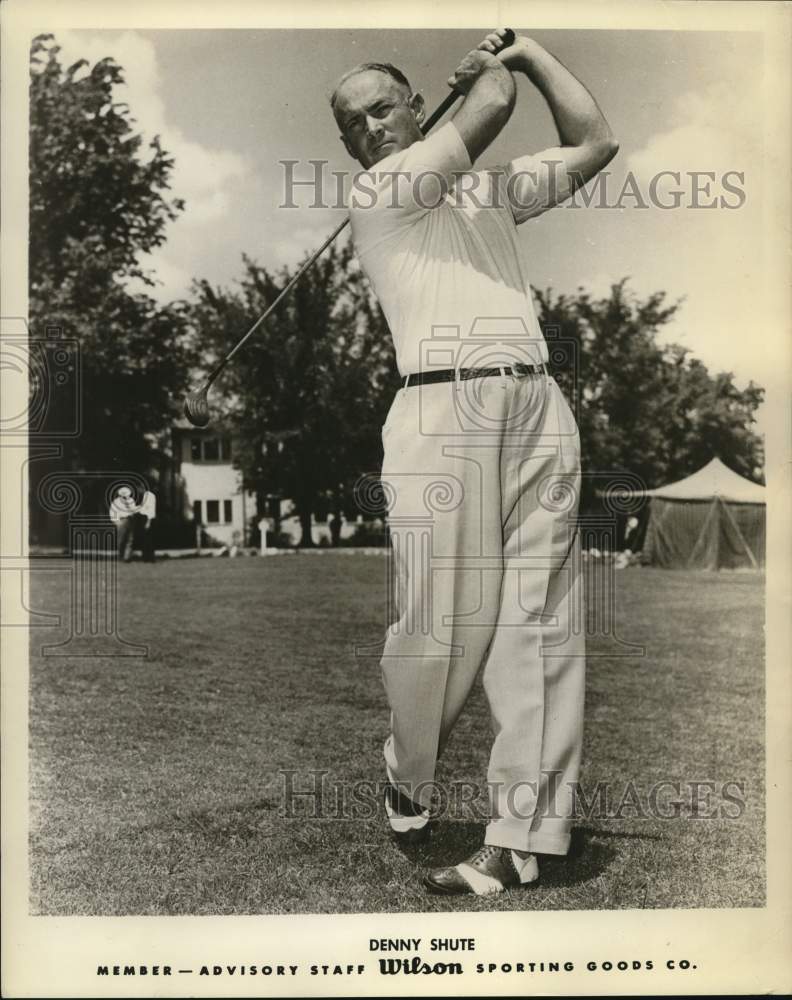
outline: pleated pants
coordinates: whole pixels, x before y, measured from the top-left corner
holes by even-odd
[[[576,524],[580,476],[580,445],[575,419],[555,381],[547,375],[502,375],[402,389],[397,393],[383,428],[384,461],[381,481],[390,507],[389,522],[395,569],[395,606],[380,665],[391,713],[391,731],[384,750],[388,776],[419,804],[430,805],[437,762],[481,669],[494,732],[487,777],[490,815],[485,843],[540,853],[564,854],[568,851],[582,746],[585,667],[585,617],[579,541]]]

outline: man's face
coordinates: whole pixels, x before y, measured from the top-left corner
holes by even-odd
[[[341,138],[349,154],[367,169],[385,157],[407,148],[422,137],[420,126],[424,113],[422,96],[418,94],[409,95],[408,90],[387,74],[378,70],[368,70],[356,74],[345,81],[338,90],[334,112],[341,131]]]
[[[118,497],[124,501],[128,501],[131,497],[131,492],[128,487],[123,487],[118,490]]]

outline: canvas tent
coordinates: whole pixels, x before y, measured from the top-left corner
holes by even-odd
[[[735,473],[715,457],[706,466],[684,479],[653,490],[633,491],[631,495],[651,497],[642,554],[643,560],[662,567],[712,569],[748,567],[757,569],[765,563],[765,488]]]

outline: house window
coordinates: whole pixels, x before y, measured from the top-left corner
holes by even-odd
[[[208,524],[216,524],[220,522],[219,501],[215,500],[206,500],[206,519]]]
[[[193,512],[193,518],[196,523],[202,523],[202,502],[199,500],[194,501],[192,506]]]
[[[191,438],[191,458],[193,462],[215,462],[220,461],[231,462],[232,444],[230,437],[217,438],[213,437],[205,438],[196,436]]]
[[[232,501],[230,500],[223,500],[224,512],[224,523],[229,524],[233,521]]]

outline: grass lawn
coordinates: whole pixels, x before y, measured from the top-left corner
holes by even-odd
[[[354,644],[378,642],[384,630],[385,558],[329,554],[278,558],[178,560],[119,566],[119,623],[124,639],[149,645],[148,658],[41,657],[40,646],[66,638],[67,628],[32,630],[30,726],[31,806],[31,911],[40,914],[216,914],[761,906],[764,901],[764,764],[763,577],[756,574],[627,570],[616,574],[617,634],[646,647],[645,656],[624,656],[606,635],[589,642],[584,793],[609,782],[611,814],[582,816],[569,858],[544,860],[539,885],[492,899],[427,897],[419,881],[422,867],[459,861],[481,842],[484,823],[473,813],[442,819],[429,845],[408,855],[391,842],[379,809],[358,808],[353,819],[332,819],[334,784],[381,780],[381,744],[386,734],[387,712],[376,658],[355,659]],[[438,778],[444,782],[474,782],[484,790],[490,735],[487,707],[479,684],[448,747]],[[295,787],[307,788],[310,770],[325,771],[325,818],[284,818],[284,769],[297,771]],[[69,618],[68,573],[47,571],[44,564],[32,573],[31,606]],[[653,784],[678,781],[680,793],[665,785],[658,802],[682,801],[678,818],[656,818],[646,807]],[[721,792],[725,782],[743,782],[743,805],[729,807]],[[700,793],[703,809],[692,816],[690,781],[714,782]],[[724,805],[738,818],[704,818]]]

